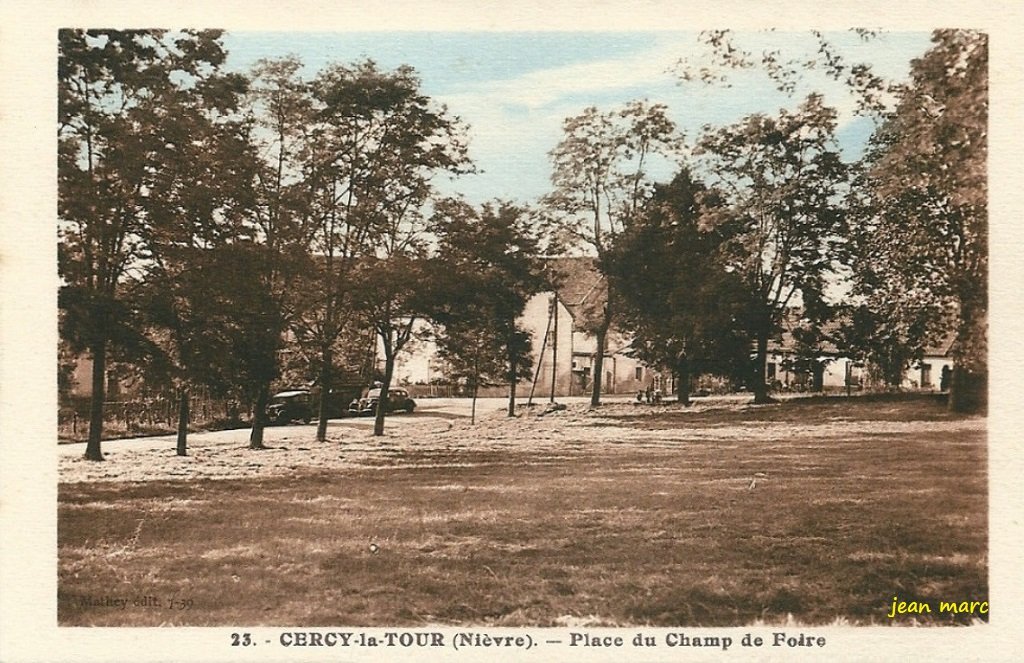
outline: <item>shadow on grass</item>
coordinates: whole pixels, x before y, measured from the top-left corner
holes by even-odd
[[[590,449],[533,450],[525,439],[506,448],[394,449],[377,466],[254,479],[78,483],[58,486],[59,620],[60,625],[383,625],[470,624],[512,626],[555,626],[566,616],[610,625],[721,626],[764,622],[906,624],[912,621],[886,618],[892,598],[920,602],[987,600],[987,456],[984,429],[967,426],[951,437],[941,426],[877,437],[864,433],[876,416],[901,420],[943,420],[932,403],[909,401],[892,403],[881,415],[877,404],[769,406],[797,417],[848,416],[848,430],[826,444],[811,444],[780,430],[757,444],[736,445],[718,441],[656,449],[628,442],[639,421],[603,422],[621,428],[622,444]],[[131,597],[148,594],[191,598],[191,611],[114,610],[85,603],[80,597]],[[914,616],[920,624],[963,624],[982,616],[935,614]],[[753,473],[767,471],[755,488],[748,487]]]
[[[626,412],[607,410],[601,412],[603,421],[583,422],[580,426],[607,426],[609,420],[644,429],[654,428],[667,424],[708,425],[726,425],[783,422],[791,424],[812,424],[830,420],[867,421],[951,421],[964,419],[972,416],[949,412],[945,404],[946,394],[871,394],[860,396],[812,396],[789,399],[761,405],[746,403],[741,405],[707,402],[707,408],[696,410],[673,404],[652,410],[645,408],[638,412]]]

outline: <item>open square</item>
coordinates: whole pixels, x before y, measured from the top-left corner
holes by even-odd
[[[986,615],[904,614],[889,618],[894,595],[907,602],[988,600],[986,419],[951,414],[935,399],[803,398],[755,408],[738,399],[703,399],[691,409],[613,402],[592,411],[580,403],[539,417],[542,408],[509,420],[490,401],[477,425],[425,406],[384,439],[370,437],[369,429],[338,425],[323,444],[309,441],[306,427],[292,427],[263,453],[245,450],[244,430],[206,445],[203,435],[193,435],[193,457],[174,457],[173,440],[111,451],[102,467],[69,454],[62,457],[59,502],[59,624],[64,625],[479,625],[524,626],[593,625],[718,626],[760,623],[967,624]]]

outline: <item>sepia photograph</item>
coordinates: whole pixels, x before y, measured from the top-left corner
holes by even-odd
[[[232,23],[61,23],[49,33],[47,144],[52,201],[44,308],[52,321],[44,426],[52,425],[53,473],[41,475],[52,498],[53,627],[76,638],[205,627],[222,634],[216,656],[391,656],[640,656],[662,661],[705,654],[851,656],[831,634],[886,633],[988,637],[993,584],[993,450],[990,446],[990,291],[1009,285],[990,278],[990,30],[967,23],[924,28],[788,27],[687,23],[682,13],[662,26],[450,27],[232,27]],[[11,423],[18,383],[4,370],[3,421]]]
[[[987,619],[986,517],[987,37],[979,31],[784,33],[255,33],[67,28],[59,33],[59,622],[68,625],[388,624],[607,625],[740,625],[758,622],[967,624]]]

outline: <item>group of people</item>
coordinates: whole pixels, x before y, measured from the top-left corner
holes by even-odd
[[[638,390],[636,397],[636,403],[643,403],[654,404],[661,403],[662,399],[662,393],[660,389],[654,389],[653,384],[651,384],[644,390]]]

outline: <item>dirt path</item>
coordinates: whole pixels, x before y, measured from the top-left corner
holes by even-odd
[[[331,422],[326,443],[315,442],[313,425],[267,428],[264,452],[247,449],[247,429],[190,435],[190,456],[175,456],[173,436],[104,442],[107,462],[97,463],[82,459],[82,445],[61,445],[59,471],[61,482],[104,481],[140,481],[285,476],[313,470],[387,467],[435,462],[451,462],[451,455],[463,452],[535,451],[548,453],[611,452],[625,444],[663,450],[710,442],[725,448],[739,444],[800,440],[809,448],[851,436],[941,432],[955,444],[958,431],[985,430],[985,419],[917,420],[886,419],[881,405],[878,420],[859,420],[852,424],[843,414],[842,406],[826,410],[796,408],[783,419],[772,418],[772,410],[752,409],[742,400],[708,401],[690,408],[637,406],[627,401],[612,402],[592,412],[584,402],[569,403],[566,410],[545,414],[543,403],[512,420],[504,416],[501,398],[479,401],[477,425],[470,425],[467,401],[435,402],[420,408],[415,415],[389,417],[385,437],[372,437],[372,419],[344,419]]]

